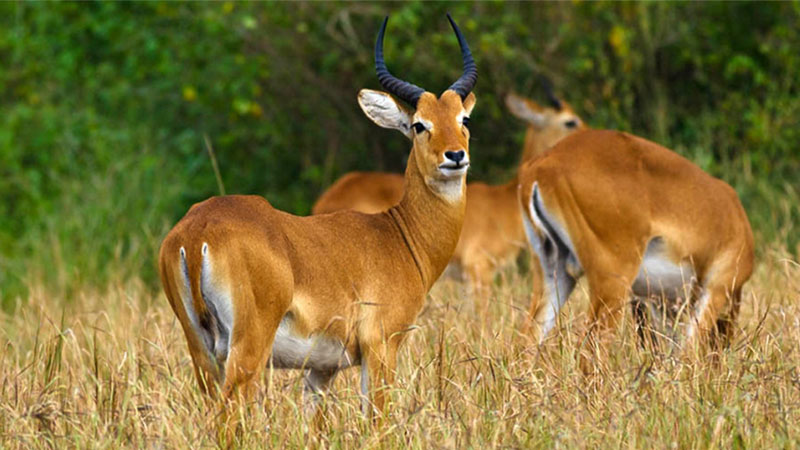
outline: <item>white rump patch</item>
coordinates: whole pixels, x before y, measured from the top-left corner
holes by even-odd
[[[200,327],[199,323],[199,319],[196,311],[194,305],[187,262],[185,249],[181,246],[180,251],[180,260],[181,288],[180,297],[192,329],[206,350],[210,359],[213,359],[213,340],[209,333]]]
[[[229,291],[219,283],[215,283],[213,273],[213,265],[208,244],[204,242],[202,248],[201,291],[207,308],[213,317],[216,325],[215,338],[213,349],[218,363],[225,362],[230,350],[230,337],[233,331],[234,321],[232,297]]]
[[[558,314],[570,295],[575,285],[575,279],[582,274],[583,269],[578,260],[572,243],[566,230],[552,215],[548,214],[538,188],[538,183],[534,182],[530,197],[530,215],[523,209],[522,214],[524,227],[532,250],[536,256],[542,270],[543,278],[543,300],[545,304],[540,306],[544,309],[533,318],[539,323],[541,330],[540,340],[543,340],[555,325]]]
[[[191,292],[191,288],[187,263],[186,258],[186,253],[184,247],[180,247],[180,265],[182,282],[181,284],[182,290],[180,295],[186,313],[195,332],[199,334],[199,321],[194,306]]]

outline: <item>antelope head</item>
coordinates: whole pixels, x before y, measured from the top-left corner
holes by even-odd
[[[506,104],[511,114],[527,123],[531,134],[536,136],[536,150],[532,153],[539,153],[551,147],[567,136],[586,127],[582,120],[573,110],[569,104],[556,96],[549,80],[542,78],[542,85],[548,100],[548,106],[543,106],[532,100],[511,93],[506,96]],[[528,142],[523,157],[523,161],[527,159],[528,155]]]
[[[430,189],[445,200],[453,200],[455,194],[459,197],[465,188],[464,180],[470,163],[468,142],[469,138],[468,119],[476,101],[475,96],[471,91],[477,81],[477,69],[467,43],[455,22],[448,13],[448,18],[459,42],[463,61],[463,75],[439,97],[413,84],[395,77],[387,69],[383,55],[383,40],[388,18],[384,20],[377,39],[375,51],[376,71],[380,82],[387,92],[364,89],[359,92],[358,101],[365,114],[380,127],[399,130],[413,142],[412,156],[409,160],[409,166],[414,165]],[[395,100],[393,95],[407,103],[408,107]]]

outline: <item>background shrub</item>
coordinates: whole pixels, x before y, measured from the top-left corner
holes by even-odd
[[[510,90],[538,98],[537,76],[544,73],[592,126],[628,130],[674,149],[737,188],[760,241],[773,240],[796,245],[793,223],[798,219],[800,104],[797,75],[800,71],[800,3],[470,3],[334,4],[145,3],[37,4],[0,3],[0,253],[0,296],[7,309],[30,282],[41,282],[58,290],[138,276],[156,286],[155,253],[163,233],[195,202],[217,193],[217,185],[202,137],[207,134],[215,150],[227,192],[265,194],[276,207],[305,215],[317,196],[340,175],[353,169],[402,171],[409,143],[398,134],[377,128],[362,115],[354,99],[360,87],[379,88],[372,65],[372,46],[382,16],[391,13],[386,50],[388,64],[396,75],[439,93],[461,73],[457,44],[443,15],[449,10],[463,27],[479,63],[478,106],[473,117],[472,178],[501,183],[513,174],[525,127],[505,112],[501,97]]]

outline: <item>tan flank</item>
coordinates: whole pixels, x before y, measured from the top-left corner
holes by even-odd
[[[589,312],[590,328],[604,335],[618,323],[628,299],[655,295],[670,300],[689,298],[689,317],[685,332],[686,343],[704,341],[712,335],[726,339],[730,336],[739,307],[743,285],[750,277],[753,267],[753,235],[745,212],[734,190],[724,182],[710,176],[688,160],[661,146],[623,132],[587,130],[566,138],[543,156],[524,165],[520,172],[520,200],[532,253],[533,291],[530,307],[531,332],[540,342],[553,326],[560,309],[569,297],[577,279],[583,274],[587,276],[591,306]]]
[[[379,412],[384,408],[384,386],[393,384],[398,347],[420,312],[428,290],[446,266],[457,243],[464,215],[469,131],[463,124],[475,104],[473,88],[477,72],[466,42],[451,19],[462,50],[465,74],[439,97],[394,77],[384,67],[382,49],[385,20],[376,44],[376,69],[382,86],[417,109],[413,111],[397,102],[388,93],[364,89],[357,98],[364,113],[379,126],[400,130],[413,141],[405,176],[406,191],[401,201],[387,211],[371,215],[353,211],[301,218],[275,209],[263,198],[256,196],[217,196],[193,206],[164,239],[159,258],[162,284],[185,333],[199,383],[208,390],[220,382],[224,396],[250,397],[264,367],[306,369],[305,388],[311,409],[339,370],[360,364],[362,392]]]

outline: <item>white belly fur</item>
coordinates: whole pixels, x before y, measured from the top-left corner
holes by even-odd
[[[271,363],[275,368],[296,369],[304,368],[325,371],[336,370],[349,367],[358,363],[348,353],[340,341],[321,335],[313,335],[306,338],[295,333],[293,325],[294,321],[290,313],[284,316],[276,333],[272,348]]]
[[[679,297],[685,297],[695,281],[695,273],[691,265],[687,262],[674,263],[667,255],[665,251],[665,244],[661,238],[657,237],[649,242],[638,274],[633,285],[633,293],[638,296],[661,296],[673,300]]]

